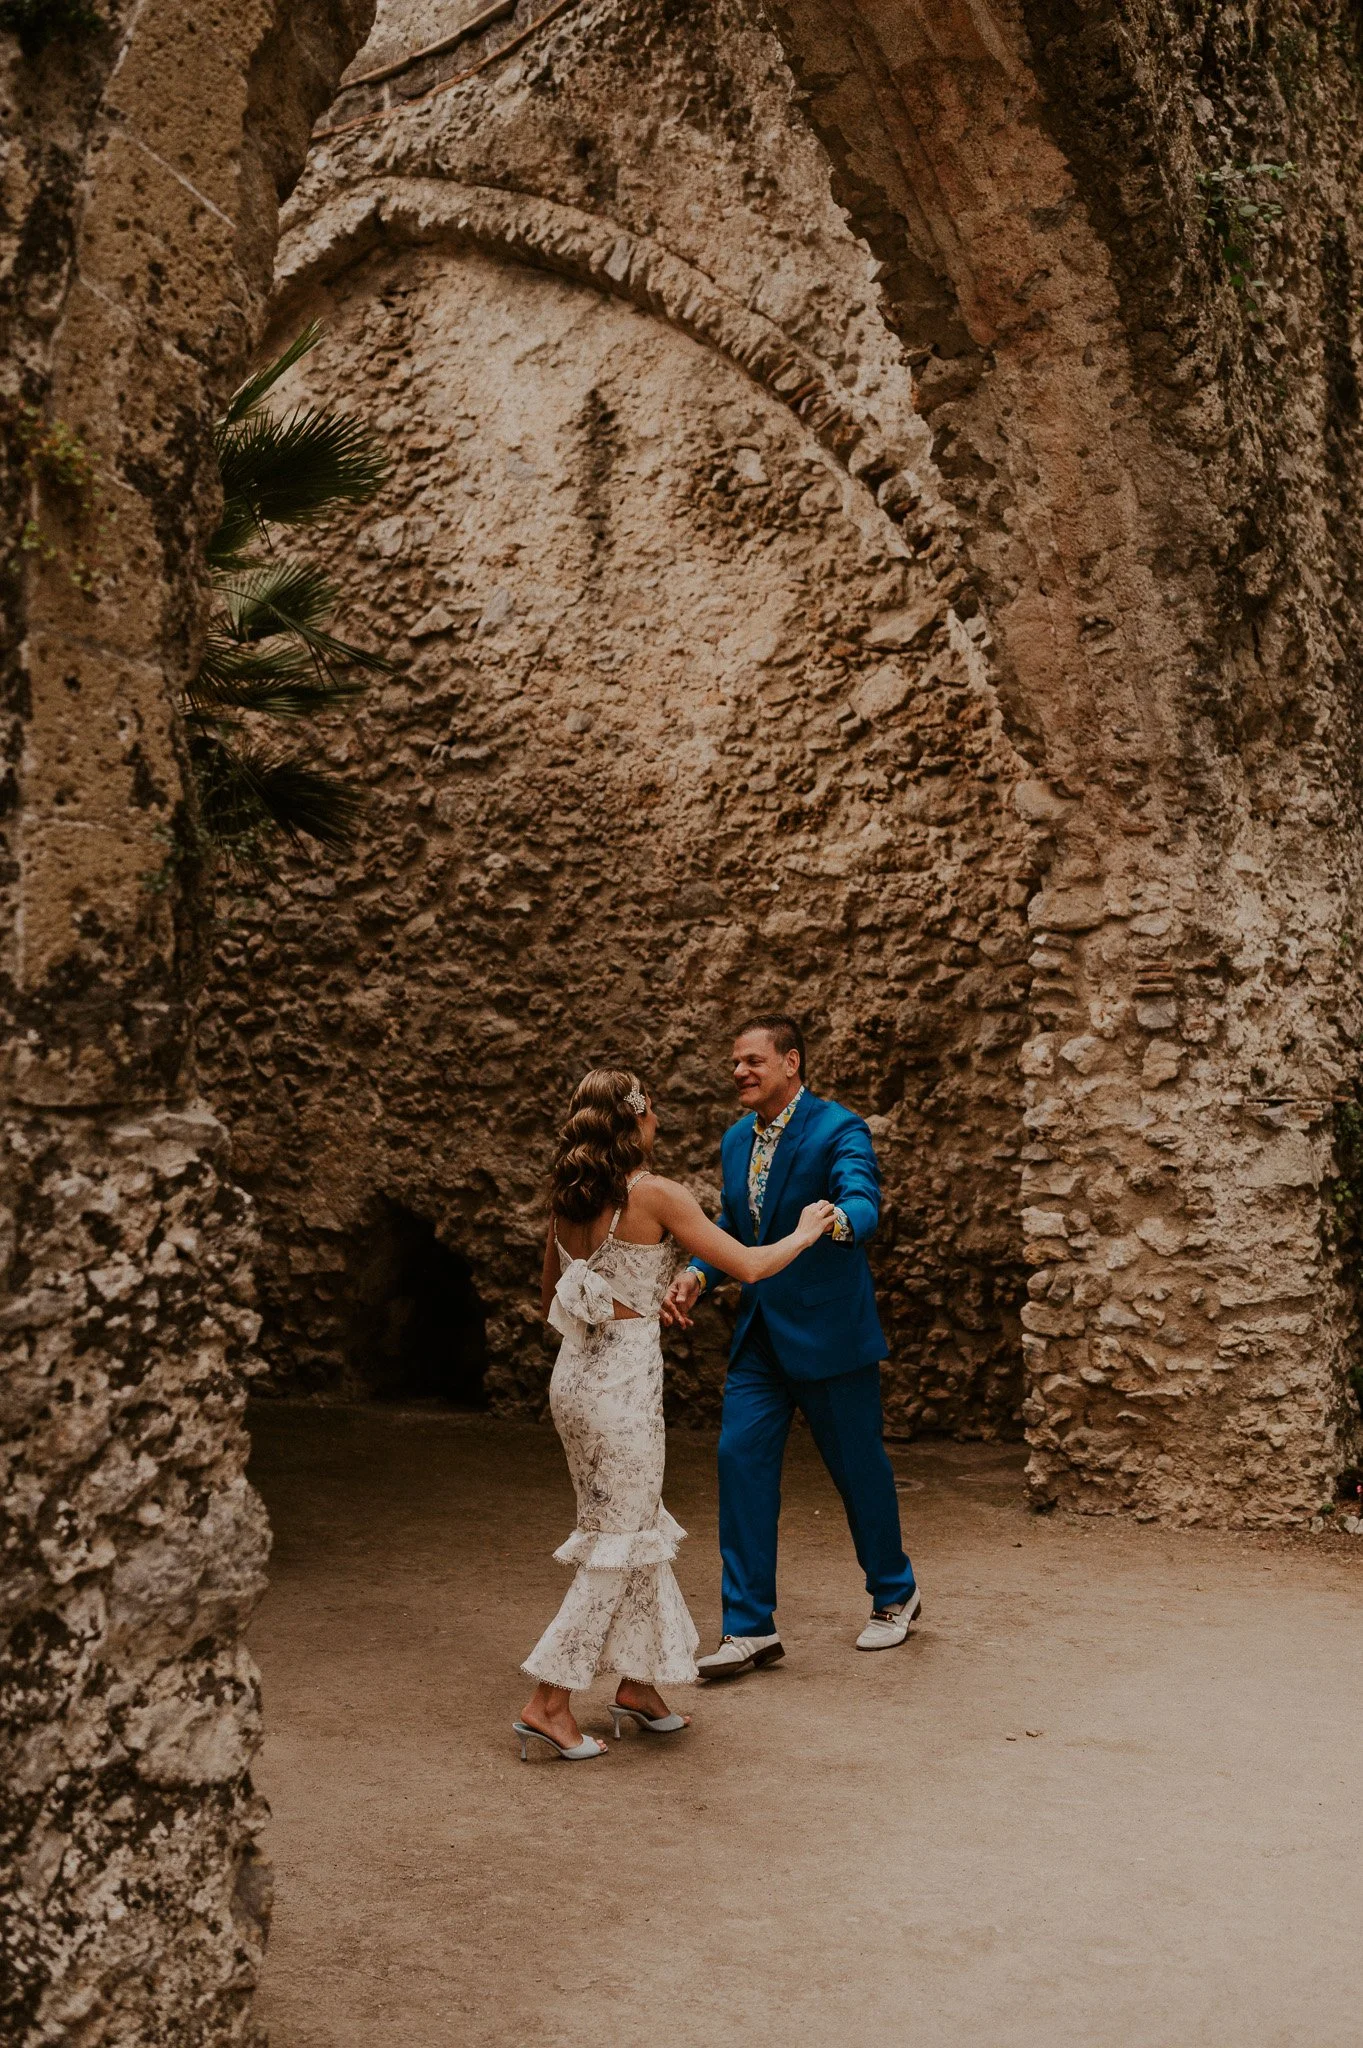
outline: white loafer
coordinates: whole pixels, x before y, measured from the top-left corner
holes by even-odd
[[[903,1603],[894,1608],[873,1610],[870,1619],[857,1639],[856,1647],[863,1651],[873,1651],[900,1645],[906,1638],[912,1623],[920,1617],[922,1608],[921,1595],[917,1586]]]
[[[697,1661],[697,1669],[702,1679],[711,1680],[736,1676],[784,1658],[784,1649],[778,1635],[749,1638],[725,1635],[716,1652]]]

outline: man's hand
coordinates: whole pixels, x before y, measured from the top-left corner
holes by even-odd
[[[660,1321],[666,1327],[690,1329],[693,1325],[690,1313],[702,1293],[702,1278],[693,1268],[687,1267],[674,1280],[660,1307]]]

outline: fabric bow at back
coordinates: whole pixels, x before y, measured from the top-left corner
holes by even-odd
[[[564,1271],[555,1290],[548,1317],[549,1324],[563,1337],[575,1330],[611,1321],[614,1317],[614,1296],[610,1284],[583,1259],[574,1259]]]

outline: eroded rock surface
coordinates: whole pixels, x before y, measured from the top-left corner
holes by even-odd
[[[26,53],[10,34],[0,38],[5,128],[3,247],[4,668],[6,1126],[0,1174],[0,1395],[4,1443],[0,1808],[0,2037],[17,2048],[181,2048],[254,2039],[249,2003],[269,1902],[249,1767],[260,1733],[256,1675],[239,1639],[263,1580],[264,1513],[245,1480],[242,1410],[254,1330],[250,1202],[222,1176],[225,1132],[199,1100],[186,1055],[199,923],[173,697],[199,656],[202,540],[216,513],[210,422],[255,337],[272,260],[276,198],[297,170],[309,127],[369,23],[363,2],[224,9],[146,0]],[[295,140],[266,111],[273,100],[290,107]]]
[[[373,1382],[367,1250],[385,1204],[428,1216],[466,1259],[489,1311],[489,1392],[500,1411],[541,1412],[550,1359],[535,1307],[547,1143],[575,1075],[597,1055],[637,1060],[660,1092],[671,1162],[713,1202],[730,1030],[746,1008],[788,1004],[809,1019],[814,1081],[871,1116],[891,1195],[878,1266],[896,1354],[886,1387],[892,1425],[999,1433],[1017,1429],[1021,1261],[1015,1195],[1032,831],[1006,800],[1020,772],[988,677],[986,624],[965,584],[900,348],[879,318],[868,252],[848,234],[770,34],[740,18],[630,9],[576,15],[552,96],[509,76],[420,116],[398,162],[365,132],[313,167],[292,208],[276,337],[315,314],[330,332],[293,388],[365,409],[391,441],[397,472],[383,499],[328,539],[356,633],[394,652],[402,673],[336,726],[330,757],[373,791],[371,822],[355,862],[241,908],[225,936],[202,1042],[206,1080],[233,1120],[237,1169],[264,1206],[268,1349],[280,1384],[334,1390]],[[696,1349],[678,1348],[671,1383],[675,1413],[714,1416],[725,1329],[711,1313]]]
[[[528,1298],[551,1118],[584,1060],[637,1047],[686,1139],[673,1161],[704,1185],[726,1109],[715,1077],[734,1014],[775,998],[811,1017],[819,1083],[873,1115],[892,1209],[878,1261],[893,1334],[889,1410],[899,1427],[1008,1428],[1019,1266],[1033,1268],[1021,1316],[1035,1498],[1177,1518],[1298,1520],[1325,1501],[1358,1425],[1344,1382],[1355,1309],[1335,1250],[1333,1118],[1355,1083],[1355,515],[1356,27],[1284,5],[1248,23],[1120,13],[816,6],[785,7],[770,27],[736,9],[569,8],[530,33],[532,8],[427,61],[414,86],[356,84],[337,104],[289,215],[276,331],[316,311],[335,329],[312,386],[378,415],[401,461],[384,513],[329,538],[366,628],[395,650],[403,672],[333,744],[376,793],[361,860],[244,912],[217,972],[210,1069],[269,1217],[268,1347],[283,1384],[358,1385],[357,1273],[381,1198],[429,1220],[466,1259],[487,1306],[493,1400],[533,1408],[548,1370]],[[679,1413],[713,1412],[715,1330],[673,1375]],[[1239,248],[1226,207],[1250,193],[1284,205]],[[400,9],[386,11],[383,59],[401,56]]]

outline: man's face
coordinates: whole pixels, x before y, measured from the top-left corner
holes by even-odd
[[[742,1106],[767,1118],[778,1112],[798,1089],[799,1058],[795,1050],[780,1054],[769,1032],[758,1030],[744,1033],[735,1041],[732,1055],[736,1091]]]

